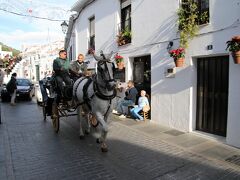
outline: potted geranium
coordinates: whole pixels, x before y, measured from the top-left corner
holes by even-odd
[[[124,67],[124,60],[122,56],[117,53],[114,57],[117,65],[118,67],[118,69],[123,69]]]
[[[174,49],[169,51],[170,57],[173,57],[176,67],[182,67],[184,63],[185,57],[185,52],[184,48],[176,48],[178,49]]]
[[[228,51],[232,52],[232,56],[234,60],[234,61],[236,64],[240,64],[240,34],[239,36],[235,36],[232,38],[233,39],[226,42],[227,46],[226,50],[230,50]]]

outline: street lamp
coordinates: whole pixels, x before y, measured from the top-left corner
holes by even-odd
[[[68,27],[68,25],[65,20],[62,24],[61,22],[62,31],[65,35],[66,34]]]

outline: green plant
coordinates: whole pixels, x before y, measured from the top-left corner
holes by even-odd
[[[129,28],[127,28],[122,31],[122,35],[127,38],[130,38],[131,40],[132,34]]]
[[[117,64],[121,62],[123,62],[123,57],[117,53],[114,57]]]
[[[226,50],[229,50],[231,52],[235,52],[240,51],[240,37],[238,36],[236,36],[232,38],[233,39],[226,42],[227,46]]]
[[[131,42],[132,33],[131,32],[129,29],[130,28],[127,28],[123,30],[118,34],[120,35],[117,35],[117,42],[119,46],[126,44]]]
[[[209,19],[208,12],[201,13],[198,11],[198,7],[196,3],[192,0],[186,0],[182,2],[182,5],[179,9],[177,13],[178,15],[178,22],[180,33],[180,47],[187,48],[189,44],[189,40],[193,39],[196,36],[199,29],[199,25],[198,27],[199,22],[207,22]]]

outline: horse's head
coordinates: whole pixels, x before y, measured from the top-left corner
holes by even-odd
[[[108,54],[103,54],[102,50],[100,53],[100,56],[96,56],[94,53],[93,55],[96,61],[98,61],[97,66],[97,72],[98,80],[102,80],[104,82],[103,86],[109,90],[113,90],[116,86],[116,82],[113,75],[114,72],[113,67],[114,69],[113,61],[112,63],[111,58],[113,54],[113,52],[107,55]]]

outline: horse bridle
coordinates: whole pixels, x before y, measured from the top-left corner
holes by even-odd
[[[98,64],[97,69],[100,73],[101,77],[104,82],[104,85],[103,85],[98,84],[99,86],[103,88],[107,88],[108,90],[112,90],[116,87],[108,88],[108,84],[111,82],[114,82],[115,80],[115,79],[111,77],[107,64],[108,63],[112,63],[109,61],[99,61]],[[107,73],[109,78],[107,81],[103,75],[104,74],[103,70],[104,71],[101,67],[103,64],[105,67],[106,70],[107,68]]]

